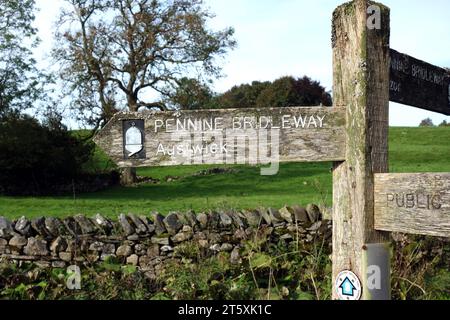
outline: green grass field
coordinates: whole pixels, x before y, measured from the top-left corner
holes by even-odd
[[[145,184],[135,187],[116,187],[96,193],[71,195],[58,197],[0,197],[0,216],[17,217],[24,215],[29,217],[42,216],[64,216],[81,213],[89,215],[100,213],[107,216],[114,217],[121,213],[147,214],[153,211],[158,211],[164,214],[170,211],[193,209],[197,211],[214,208],[252,208],[261,206],[278,208],[287,205],[312,203],[331,205],[332,179],[330,170],[332,163],[286,163],[281,165],[279,174],[275,176],[260,176],[258,167],[234,166],[233,173],[202,176],[193,176],[193,174],[210,166],[160,167],[138,169],[138,175],[165,180],[166,176],[180,176],[179,180],[157,184]],[[390,130],[390,172],[450,172],[450,127],[436,128],[401,128],[397,127]],[[112,164],[97,150],[94,162],[87,165],[91,170],[108,168]]]

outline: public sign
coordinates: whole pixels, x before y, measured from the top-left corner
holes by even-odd
[[[419,173],[415,174],[401,173],[393,174],[375,174],[375,228],[378,230],[446,237],[450,237],[450,173]]]
[[[396,102],[447,115],[450,115],[450,75],[449,71],[391,49],[390,52],[390,100]]]
[[[352,271],[346,270],[339,273],[336,279],[335,288],[337,295],[339,300],[360,300],[362,291],[361,283],[357,276]]]

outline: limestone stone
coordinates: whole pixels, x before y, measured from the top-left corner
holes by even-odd
[[[269,214],[267,209],[262,208],[258,210],[260,214],[263,219],[263,223],[267,224],[268,225],[272,225],[272,220],[270,214]]]
[[[164,216],[156,212],[154,213],[152,213],[153,223],[154,221],[155,231],[156,235],[160,235],[166,233],[167,231],[164,222]]]
[[[17,220],[15,226],[15,230],[21,235],[26,237],[31,236],[31,222],[24,216],[23,216]]]
[[[199,247],[203,248],[207,248],[209,245],[209,241],[207,240],[202,239],[198,240]]]
[[[94,225],[95,223],[98,228],[98,229],[102,230],[104,233],[109,234],[113,228],[113,225],[110,220],[104,217],[100,214],[96,214],[93,219]]]
[[[223,243],[220,248],[220,251],[227,252],[229,252],[233,250],[233,245],[232,245],[228,243]]]
[[[57,253],[61,251],[65,251],[66,250],[68,245],[66,240],[65,239],[61,237],[57,237],[51,244],[50,246],[50,250],[53,252]]]
[[[196,218],[196,215],[194,211],[192,210],[191,210],[184,214],[186,218],[186,219],[191,227],[193,227],[193,228],[197,226],[198,222]]]
[[[9,240],[9,244],[11,248],[20,251],[28,243],[27,238],[26,238],[22,236],[16,235]]]
[[[122,229],[125,236],[129,236],[135,233],[135,229],[134,228],[128,220],[126,216],[124,214],[120,214],[119,217],[119,223]]]
[[[103,250],[105,246],[105,244],[99,241],[94,241],[96,242],[91,243],[89,247],[89,251],[93,251],[98,252],[104,251]]]
[[[151,238],[151,242],[154,244],[164,245],[168,245],[170,244],[170,240],[168,234],[167,236],[161,235],[159,236],[154,236]]]
[[[238,264],[242,263],[242,259],[240,255],[239,248],[237,248],[237,247],[233,249],[230,256],[230,263],[235,265]]]
[[[181,232],[177,234],[171,237],[171,238],[174,243],[178,243],[186,241],[191,239],[193,235],[193,233],[191,232]]]
[[[152,258],[156,257],[160,255],[160,249],[158,244],[153,244],[152,246],[151,244],[147,250],[147,256],[151,257]]]
[[[133,214],[129,214],[128,216],[129,218],[133,223],[135,228],[135,232],[139,235],[143,235],[147,234],[148,231],[146,226],[137,216]]]
[[[245,222],[244,221],[237,212],[232,212],[230,214],[233,220],[234,224],[237,228],[245,228],[246,226]]]
[[[179,220],[178,215],[175,213],[170,213],[163,221],[167,231],[170,235],[175,235],[183,226],[183,225]]]
[[[310,228],[305,229],[308,231],[318,231],[322,224],[322,222],[320,221],[318,221],[314,223],[313,224]]]
[[[141,258],[140,256],[138,263],[141,269],[144,270],[149,270],[153,268],[152,261],[152,259],[150,257],[146,256],[142,256]]]
[[[128,235],[127,240],[134,241],[138,241],[139,239],[139,235],[135,234],[133,234],[129,236]]]
[[[201,213],[197,215],[197,220],[202,228],[205,229],[208,225],[208,215],[205,214],[205,213]]]
[[[32,227],[36,233],[40,236],[44,238],[49,238],[50,236],[46,228],[45,227],[45,218],[41,217],[36,218],[32,219],[31,224]]]
[[[49,217],[45,218],[45,227],[51,236],[56,237],[60,235],[64,235],[65,233],[65,229],[63,224],[60,219],[53,217]]]
[[[283,222],[284,220],[279,211],[273,208],[270,208],[267,210],[272,222],[272,224],[277,224]]]
[[[320,220],[321,216],[320,210],[317,205],[313,204],[308,204],[306,208],[306,209],[310,222],[314,223]]]
[[[59,255],[59,257],[62,261],[69,262],[72,260],[72,253],[70,252],[60,252]]]
[[[161,252],[166,253],[175,251],[174,250],[174,248],[172,246],[166,245],[161,247]]]
[[[219,252],[221,248],[221,245],[217,244],[215,244],[209,247],[211,248],[208,248],[212,251]]]
[[[134,254],[130,256],[126,259],[126,263],[130,265],[137,266],[138,266],[139,262],[139,256],[135,254]]]
[[[295,221],[294,212],[292,208],[287,206],[285,206],[279,210],[279,212],[281,216],[285,221],[289,223],[293,223]]]
[[[42,239],[31,237],[32,238],[28,238],[28,241],[26,246],[25,246],[23,250],[25,254],[25,255],[32,256],[44,256],[49,254],[49,252],[47,248],[47,241],[46,241]]]
[[[68,217],[64,219],[63,218],[63,223],[68,231],[69,231],[69,233],[75,236],[80,235],[82,235],[82,229],[73,217]]]
[[[81,215],[76,215],[74,218],[76,222],[77,222],[81,229],[82,234],[85,235],[91,234],[95,234],[97,230],[91,220],[86,217],[87,216]]]
[[[305,223],[309,221],[308,215],[306,209],[302,207],[298,206],[295,206],[293,207],[294,211],[294,217],[296,222],[299,223]]]
[[[119,257],[126,257],[130,256],[133,252],[132,248],[128,245],[123,245],[117,248],[116,255]]]
[[[147,233],[150,235],[152,235],[154,234],[156,229],[154,224],[151,223],[147,216],[141,215],[140,214],[139,218],[145,225],[147,229]]]
[[[145,255],[147,251],[147,245],[139,243],[134,246],[134,252],[139,256]]]
[[[258,211],[254,210],[246,210],[242,212],[244,215],[247,222],[249,226],[256,227],[258,227],[260,224],[262,220],[261,218],[262,218]]]
[[[7,239],[8,239],[12,238],[14,234],[14,230],[13,230],[11,221],[4,217],[0,217],[0,237]]]
[[[230,215],[229,215],[225,212],[219,212],[220,220],[222,226],[224,227],[228,227],[232,225],[233,223],[233,221]]]
[[[105,243],[103,247],[102,254],[110,255],[115,253],[115,245],[112,243]]]
[[[64,268],[66,267],[66,263],[63,261],[53,261],[52,263],[52,267],[55,268]]]

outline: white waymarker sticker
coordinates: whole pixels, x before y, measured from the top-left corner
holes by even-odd
[[[361,283],[357,276],[352,272],[347,270],[339,273],[336,279],[335,285],[335,289],[337,293],[339,300],[360,300],[362,291],[361,287]]]

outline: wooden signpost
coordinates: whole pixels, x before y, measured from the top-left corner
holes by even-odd
[[[299,107],[299,108],[211,110],[131,113],[118,113],[93,140],[121,167],[161,166],[201,164],[267,164],[273,159],[270,154],[276,144],[276,161],[288,162],[293,161],[336,161],[345,159],[345,109],[325,107]],[[126,132],[132,123],[142,134],[142,148],[135,152],[126,150]]]
[[[450,173],[422,173],[418,174],[381,174],[375,175],[375,228],[379,230],[446,237],[450,237]]]
[[[390,52],[391,61],[390,66],[390,100],[396,102],[448,115],[450,115],[450,73],[444,69],[422,61],[391,49]]]
[[[308,107],[128,113],[118,113],[93,139],[120,167],[159,166],[193,164],[241,163],[260,164],[287,161],[333,161],[333,298],[349,300],[362,299],[390,299],[390,231],[450,237],[450,173],[416,174],[388,174],[388,113],[389,100],[450,115],[449,75],[447,71],[393,50],[389,48],[390,25],[390,12],[387,7],[364,0],[356,0],[339,6],[333,13],[333,93],[334,107]],[[369,14],[374,12],[378,21],[369,28]]]

